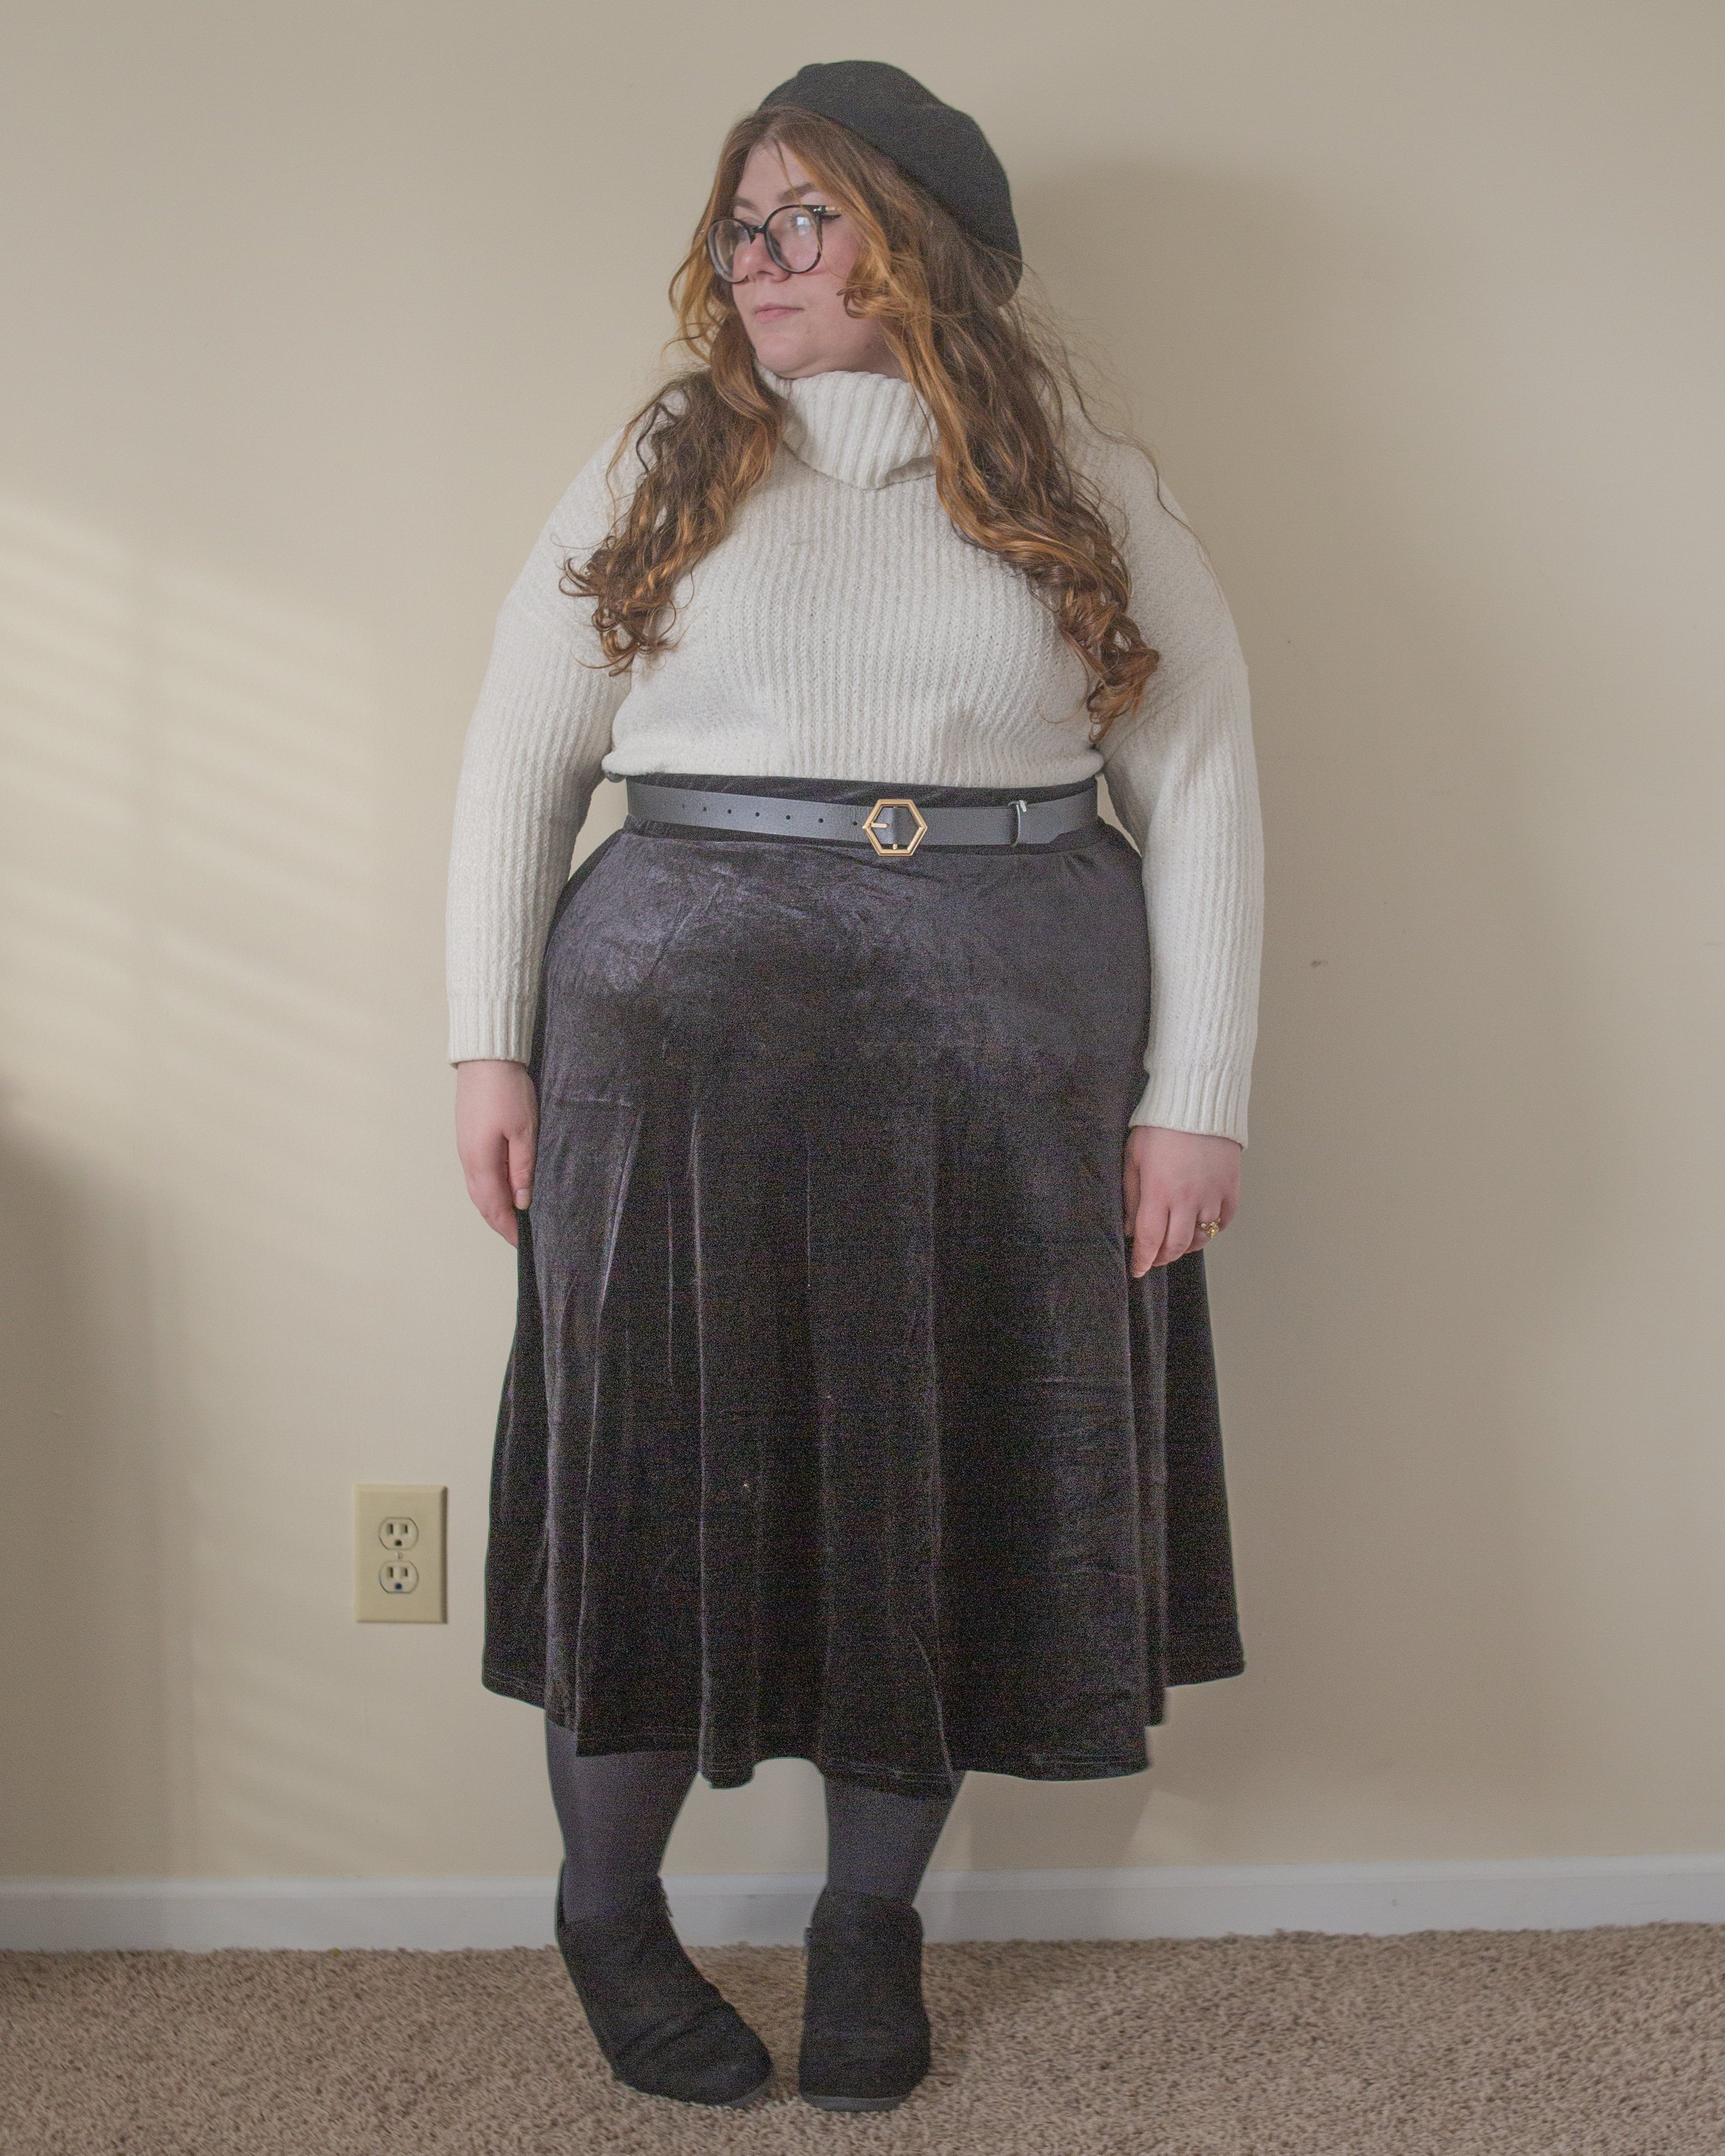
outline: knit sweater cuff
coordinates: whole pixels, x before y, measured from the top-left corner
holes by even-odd
[[[1133,1125],[1149,1125],[1198,1134],[1227,1137],[1245,1145],[1250,1072],[1225,1068],[1155,1069],[1130,1120]]]
[[[472,1060],[496,1059],[526,1063],[530,1060],[536,1013],[534,999],[504,999],[452,997],[449,1003],[450,1031],[448,1060],[453,1064]]]

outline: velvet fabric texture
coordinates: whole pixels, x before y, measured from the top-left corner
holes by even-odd
[[[1127,841],[1105,825],[1038,849],[929,849],[891,860],[860,848],[630,822],[565,887],[547,943],[533,1064],[542,1116],[532,1205],[521,1221],[518,1326],[500,1418],[493,1475],[484,1680],[573,1732],[579,1751],[694,1750],[710,1784],[740,1785],[766,1757],[803,1756],[825,1773],[911,1796],[943,1796],[971,1768],[1054,1780],[1140,1772],[1168,1686],[1231,1676],[1241,1668],[1202,1253],[1130,1281],[1121,1216],[1121,1147],[1142,1078],[1150,969],[1139,862]],[[1009,800],[1005,793],[664,775],[675,785],[867,801],[896,793],[930,803]]]

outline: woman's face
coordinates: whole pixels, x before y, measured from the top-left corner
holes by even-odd
[[[799,378],[829,371],[869,372],[896,376],[901,372],[876,322],[851,316],[844,307],[843,290],[861,244],[852,218],[842,213],[822,222],[823,258],[812,270],[793,275],[773,263],[763,238],[753,237],[734,257],[732,297],[757,357],[764,367],[785,378]],[[758,226],[773,209],[792,202],[828,206],[829,198],[793,155],[775,146],[757,145],[747,159],[730,208],[735,217]]]

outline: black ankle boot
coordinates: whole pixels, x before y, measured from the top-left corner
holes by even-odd
[[[798,2087],[805,2102],[831,2111],[878,2111],[896,2108],[926,2075],[930,2063],[930,2029],[921,1986],[922,1922],[909,1903],[829,1886],[823,1890],[805,1934],[807,1974]]]
[[[695,1967],[675,1936],[660,1881],[628,1907],[569,1922],[563,1915],[560,1871],[556,1912],[557,1943],[596,2039],[616,2079],[643,2092],[711,2105],[743,2105],[766,2089],[772,2078],[772,2059],[758,2036]]]

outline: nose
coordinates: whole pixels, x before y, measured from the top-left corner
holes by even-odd
[[[773,280],[781,280],[787,274],[773,259],[768,249],[764,235],[757,234],[736,251],[732,259],[732,282],[742,281],[763,275]]]

